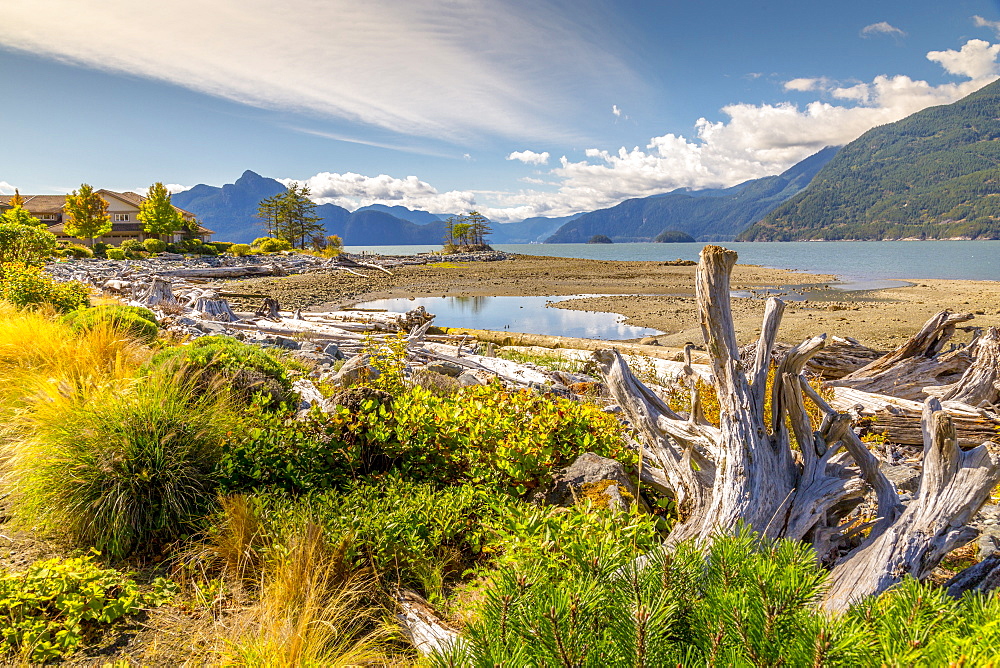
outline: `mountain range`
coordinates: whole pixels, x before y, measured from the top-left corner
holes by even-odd
[[[233,183],[218,187],[201,184],[172,196],[174,204],[197,215],[202,224],[214,231],[216,239],[244,243],[264,235],[256,216],[259,201],[285,191],[286,187],[278,181],[247,170]],[[337,234],[349,245],[377,245],[442,244],[446,233],[444,220],[452,214],[438,214],[395,206],[375,204],[360,208],[353,212],[336,205],[328,203],[316,206],[316,215],[320,216],[327,234]],[[558,218],[531,218],[517,223],[493,224],[493,232],[488,239],[493,243],[529,243],[542,241],[562,225],[577,216]]]
[[[907,238],[1000,238],[1000,80],[952,104],[928,108],[899,121],[874,128],[846,146],[820,170],[808,188],[782,204],[742,234],[740,239],[757,241],[826,239],[873,240]]]
[[[728,241],[780,204],[805,189],[815,175],[837,152],[837,147],[827,147],[778,175],[751,180],[728,188],[694,190],[683,188],[664,194],[627,200],[615,206],[585,214],[564,225],[546,241],[550,243],[584,243],[596,235],[606,235],[616,242],[650,242],[666,230],[681,231],[701,241]]]

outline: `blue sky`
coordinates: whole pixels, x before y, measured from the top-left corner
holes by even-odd
[[[477,208],[500,221],[589,210],[679,187],[720,187],[779,172],[828,144],[844,144],[874,125],[893,121],[931,105],[950,102],[996,79],[1000,70],[1000,6],[989,0],[791,2],[693,2],[633,0],[348,1],[340,0],[174,0],[167,4],[129,0],[34,0],[6,6],[0,26],[0,131],[3,137],[0,192],[45,193],[66,192],[84,182],[111,189],[139,189],[159,180],[179,188],[231,182],[247,168],[270,177],[308,182],[318,200],[352,208],[376,202],[447,212]]]

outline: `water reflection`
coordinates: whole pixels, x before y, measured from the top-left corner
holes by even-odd
[[[384,299],[357,304],[358,308],[406,311],[421,305],[437,316],[434,324],[444,327],[457,327],[608,340],[632,339],[661,334],[659,330],[622,324],[625,318],[618,314],[546,307],[549,303],[580,297],[585,295],[561,297],[489,296],[463,297],[431,297]]]

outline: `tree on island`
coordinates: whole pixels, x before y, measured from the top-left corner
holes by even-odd
[[[486,243],[486,236],[492,231],[489,220],[477,211],[471,211],[467,214],[448,218],[444,221],[446,233],[444,244],[447,249],[453,249],[457,247],[488,247]]]
[[[470,211],[467,215],[462,217],[464,222],[470,226],[469,238],[472,245],[486,245],[485,237],[492,232],[488,219],[477,211]]]
[[[687,233],[678,230],[664,229],[654,240],[655,243],[691,243],[696,242],[696,239]]]
[[[80,187],[79,191],[75,190],[68,195],[64,207],[66,218],[64,225],[64,232],[70,236],[85,240],[89,239],[92,246],[94,238],[104,235],[111,231],[112,225],[108,210],[108,202],[92,189],[91,185],[83,183]]]
[[[611,238],[605,235],[601,234],[596,234],[591,237],[587,242],[589,244],[612,244],[613,242]]]
[[[162,182],[156,182],[149,189],[147,196],[140,205],[140,210],[137,216],[138,221],[142,224],[144,232],[159,236],[164,235],[171,236],[185,225],[182,214],[171,204],[171,196]]]

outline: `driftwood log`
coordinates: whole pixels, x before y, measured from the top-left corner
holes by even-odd
[[[594,353],[610,391],[659,462],[663,477],[676,496],[680,517],[667,543],[685,539],[710,541],[714,535],[748,525],[767,537],[803,540],[815,545],[821,558],[832,565],[831,586],[825,603],[829,610],[843,610],[856,599],[880,593],[907,574],[923,578],[947,552],[973,539],[975,532],[964,527],[1000,479],[1000,459],[983,445],[966,452],[959,451],[952,422],[936,399],[929,399],[924,410],[925,463],[919,492],[905,510],[894,487],[879,468],[879,462],[850,428],[851,418],[832,409],[807,382],[801,371],[810,357],[825,345],[825,336],[817,336],[790,349],[775,370],[771,396],[771,420],[765,420],[765,398],[771,354],[784,306],[778,298],[768,300],[753,363],[745,366],[741,360],[730,307],[730,275],[738,254],[714,245],[703,248],[696,276],[696,299],[720,407],[720,427],[704,423],[694,409],[686,419],[676,413],[634,376],[617,350],[604,350]],[[877,510],[868,535],[857,544],[858,529],[843,523],[853,503],[870,489],[875,493]],[[814,431],[806,409],[807,396],[825,415],[820,426]],[[693,408],[699,400],[694,391]]]
[[[925,396],[923,387],[948,384],[957,381],[972,363],[969,351],[961,349],[942,352],[945,345],[954,334],[958,324],[971,320],[974,316],[970,313],[960,314],[945,310],[930,318],[923,326],[920,331],[895,350],[839,379],[831,381],[830,385],[853,388],[869,392],[922,401]]]

